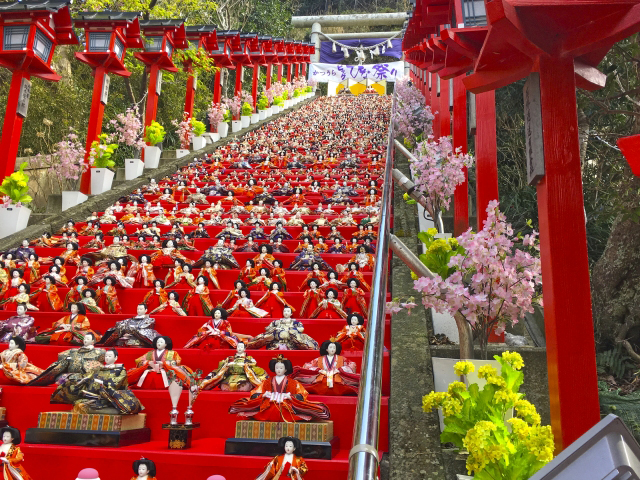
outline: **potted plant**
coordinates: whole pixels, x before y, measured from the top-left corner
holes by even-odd
[[[251,105],[247,102],[242,103],[241,114],[241,120],[242,128],[248,128],[251,122],[251,116],[253,113],[253,109]]]
[[[143,175],[144,163],[140,158],[140,152],[145,146],[143,138],[144,126],[138,111],[137,106],[133,108],[128,108],[125,113],[118,114],[110,123],[115,128],[115,140],[120,146],[119,153],[125,155],[129,154],[132,158],[125,158],[125,180],[131,180]]]
[[[283,104],[281,108],[287,109],[291,107],[291,101],[289,98],[289,93],[286,89],[282,91],[281,95],[282,101],[283,99]]]
[[[220,140],[221,136],[218,128],[221,123],[223,123],[225,110],[221,104],[216,104],[213,101],[208,109],[207,113],[212,130],[215,129],[215,132],[211,131],[210,136],[212,142],[216,142]]]
[[[205,133],[206,129],[204,123],[199,121],[194,118],[191,118],[192,132],[193,136],[192,140],[193,150],[199,150],[205,147],[206,143],[205,137],[201,136]]]
[[[269,106],[269,102],[265,94],[263,93],[258,100],[257,105],[259,120],[265,120],[267,116],[267,110]]]
[[[117,144],[107,142],[111,141],[107,134],[101,134],[97,141],[92,142],[90,154],[91,174],[91,189],[90,193],[93,195],[98,195],[111,189],[115,172],[111,169],[116,165],[112,157],[118,146]]]
[[[24,173],[24,169],[29,163],[23,162],[20,166],[19,170],[4,178],[0,188],[0,193],[4,194],[3,204],[0,208],[0,238],[3,238],[26,228],[30,217],[31,211],[26,205],[32,201],[32,197],[28,194],[29,190],[28,184],[29,176]]]
[[[231,113],[229,109],[225,109],[223,115],[223,121],[220,123],[218,123],[218,133],[220,134],[220,138],[225,138],[228,134],[229,127],[229,123],[232,119]]]
[[[158,168],[161,153],[161,149],[155,145],[160,144],[164,140],[165,134],[164,127],[154,120],[150,125],[146,127],[145,135],[144,139],[147,145],[144,149],[144,166],[148,169],[154,169]]]
[[[300,94],[301,96],[300,90],[298,89],[294,89],[293,98],[295,103],[298,104],[301,99]]]
[[[274,113],[280,113],[284,108],[284,100],[282,96],[276,96],[273,101],[274,106],[275,108]]]

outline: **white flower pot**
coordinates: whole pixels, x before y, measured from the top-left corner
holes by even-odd
[[[197,136],[192,139],[192,144],[194,152],[195,151],[203,149],[206,145],[206,141],[204,137],[202,136]]]
[[[246,128],[248,128],[251,122],[251,117],[250,115],[244,116],[246,115],[242,115],[241,118],[241,124],[243,129]]]
[[[251,124],[257,124],[260,119],[260,115],[257,113],[251,115]]]
[[[232,120],[232,133],[235,133],[241,130],[242,128],[242,122],[239,120]]]
[[[62,211],[64,211],[86,201],[89,197],[79,191],[62,191]]]
[[[269,116],[273,115],[274,111],[273,107],[269,107],[269,109],[268,107],[266,111],[267,113],[267,117],[271,117]]]
[[[161,154],[161,151],[159,147],[151,146],[146,146],[144,149],[144,168],[150,169],[154,169],[158,168],[160,158]]]
[[[144,168],[144,162],[139,159],[125,159],[125,180],[131,180],[139,177],[142,175]]]
[[[267,116],[267,110],[263,110],[265,109],[261,110],[258,110],[258,113],[259,121],[261,120],[265,120]]]
[[[206,144],[212,144],[213,142],[211,135],[211,133],[207,132],[205,132],[202,136],[205,140]]]
[[[282,111],[282,107],[281,107],[278,105],[274,105],[273,108],[273,112],[274,114],[278,114]]]
[[[226,122],[219,122],[217,126],[217,131],[221,139],[228,135],[229,124]]]
[[[189,150],[185,149],[178,149],[175,151],[176,153],[175,159],[181,158],[189,154],[190,152]]]
[[[8,207],[0,207],[0,238],[6,237],[22,230],[26,228],[28,223],[31,212],[29,208],[23,205],[19,207],[12,205]]]
[[[111,189],[115,173],[111,170],[107,168],[97,168],[91,167],[91,195],[98,195],[107,191]]]
[[[292,100],[288,100],[290,99],[286,100],[285,101],[285,109],[287,109],[291,107],[292,105]]]
[[[220,139],[220,134],[216,132],[212,132],[211,134],[210,132],[210,138],[211,138],[213,143],[218,142]]]

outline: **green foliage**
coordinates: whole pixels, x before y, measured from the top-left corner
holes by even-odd
[[[434,273],[440,275],[441,278],[445,279],[455,271],[455,268],[450,268],[448,264],[452,256],[460,254],[463,255],[465,251],[463,247],[459,245],[457,239],[453,238],[435,238],[438,233],[436,228],[431,228],[424,232],[418,233],[418,239],[424,243],[426,247],[426,253],[420,254],[419,258],[425,266]]]
[[[108,139],[108,134],[101,134],[98,141],[92,141],[90,158],[92,161],[92,167],[99,168],[111,168],[115,167],[115,163],[112,157],[114,153],[118,148],[118,144],[110,144],[106,143]]]
[[[413,205],[417,204],[417,201],[413,199],[406,193],[404,194],[403,195],[403,199],[407,205]]]
[[[206,128],[204,123],[199,121],[194,118],[191,118],[191,123],[193,134],[196,136],[200,136],[206,132]]]
[[[299,97],[301,93],[300,90],[301,89],[295,89],[293,95],[294,99],[295,98]]]
[[[176,50],[173,54],[173,60],[175,64],[181,64],[192,69],[194,73],[199,74],[203,72],[217,72],[219,68],[215,67],[215,63],[212,58],[208,55],[207,51],[200,47],[197,49],[190,48],[182,50]]]
[[[223,121],[226,122],[230,122],[232,119],[232,115],[230,110],[226,110],[226,111],[224,114]]]
[[[151,145],[155,145],[164,141],[165,135],[165,128],[156,121],[153,121],[146,129],[144,140]]]
[[[28,184],[29,176],[24,173],[24,168],[26,168],[28,164],[27,162],[23,162],[20,166],[19,170],[4,178],[4,179],[0,187],[0,193],[1,193],[7,196],[11,199],[11,203],[15,204],[19,203],[26,204],[32,202],[32,197],[28,195],[29,189]]]
[[[281,95],[283,99],[284,100],[288,100],[288,91],[284,90],[286,91],[283,91]]]
[[[268,100],[266,96],[262,95],[258,100],[257,105],[258,110],[266,110],[268,107],[269,109],[269,104]]]
[[[612,349],[596,354],[597,373],[604,375],[612,375],[617,379],[622,379],[630,369],[634,368],[635,366],[630,357],[626,353],[621,345],[618,344]]]
[[[273,104],[274,104],[281,107],[284,105],[284,101],[282,96],[276,96],[278,97],[274,97]]]
[[[241,109],[241,115],[244,116],[248,116],[252,115],[253,111],[253,107],[247,102],[244,102]]]

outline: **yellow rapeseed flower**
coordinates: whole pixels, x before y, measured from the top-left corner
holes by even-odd
[[[539,425],[541,420],[539,415],[536,410],[535,406],[528,401],[523,399],[521,399],[516,402],[514,406],[518,417],[522,418],[529,423],[533,425]]]
[[[435,236],[438,232],[439,231],[435,228],[430,228],[427,230],[427,234],[431,236]]]
[[[498,386],[499,388],[504,389],[507,387],[506,381],[501,376],[493,375],[488,377],[487,378],[487,383]]]
[[[442,404],[442,411],[445,417],[454,416],[462,411],[463,405],[460,401],[454,398],[449,397],[444,400]]]
[[[432,392],[422,397],[422,407],[423,411],[427,413],[431,411],[435,408],[440,407],[442,404],[449,396],[446,392]]]
[[[459,245],[459,243],[457,239],[453,237],[449,237],[451,238],[448,238],[448,242],[452,249],[456,249]]]
[[[488,364],[480,367],[479,366],[478,372],[478,376],[479,378],[486,379],[492,376],[496,376],[498,372],[497,371],[492,365]]]
[[[466,386],[463,382],[456,381],[449,384],[448,391],[449,394],[453,394],[457,392],[464,391],[466,391]]]
[[[522,441],[529,435],[530,429],[529,425],[523,420],[519,418],[515,417],[506,421],[511,424],[513,433]]]
[[[459,376],[463,375],[467,375],[475,370],[475,367],[473,363],[468,361],[459,361],[461,362],[457,362],[454,366],[454,370],[455,374]]]
[[[503,389],[499,389],[494,394],[494,402],[503,404],[507,405],[515,403],[518,400],[519,396],[518,394],[509,390]]]
[[[529,436],[522,441],[526,447],[537,459],[539,461],[547,463],[553,459],[554,445],[554,437],[550,426],[540,426],[530,427]]]
[[[521,355],[516,352],[512,352],[506,351],[502,353],[502,359],[512,366],[513,369],[519,370],[524,367],[524,362]]]

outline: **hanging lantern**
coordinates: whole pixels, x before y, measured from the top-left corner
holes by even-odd
[[[332,53],[336,53],[336,46],[335,42],[332,42]]]

